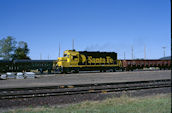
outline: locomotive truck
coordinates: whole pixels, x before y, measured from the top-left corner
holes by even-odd
[[[63,57],[59,57],[56,63],[56,69],[62,73],[66,73],[71,72],[78,73],[80,71],[88,71],[99,70],[101,72],[105,72],[107,70],[113,71],[114,72],[122,67],[121,61],[118,61],[117,58],[117,53],[113,52],[98,52],[100,51],[95,52],[81,51],[69,50],[65,50],[64,53]]]

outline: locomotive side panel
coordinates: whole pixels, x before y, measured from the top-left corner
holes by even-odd
[[[83,51],[79,51],[80,56],[85,56],[85,60],[86,58],[85,62],[79,62],[79,65],[108,65],[117,64],[117,53],[113,52],[91,52]],[[82,59],[81,61],[83,61]]]

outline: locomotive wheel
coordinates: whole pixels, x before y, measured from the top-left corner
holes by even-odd
[[[122,68],[122,70],[121,68],[122,72],[126,69]]]
[[[48,74],[51,74],[51,70],[49,68],[48,70]]]
[[[112,69],[109,70],[110,72],[114,72],[114,70]]]

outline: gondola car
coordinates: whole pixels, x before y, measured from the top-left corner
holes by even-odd
[[[42,73],[47,70],[49,74],[50,73],[51,73],[52,68],[53,70],[53,64],[54,60],[15,60],[13,61],[14,65],[15,71],[20,71],[18,72],[24,71],[37,70],[41,72]]]
[[[127,71],[136,69],[140,69],[153,67],[157,67],[161,70],[162,69],[170,69],[171,67],[171,60],[158,60],[152,59],[149,59],[145,60],[121,60],[122,64],[122,67]]]

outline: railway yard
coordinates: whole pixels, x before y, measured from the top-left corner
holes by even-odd
[[[95,72],[71,74],[52,74],[36,75],[36,79],[13,79],[1,80],[0,85],[0,89],[1,93],[0,98],[0,108],[12,107],[19,106],[26,106],[31,105],[35,106],[46,105],[63,104],[74,103],[86,100],[101,100],[110,97],[115,96],[119,96],[125,92],[127,95],[136,96],[140,96],[156,94],[161,93],[171,93],[171,70],[157,70],[155,71],[139,71],[117,72]]]
[[[1,13],[0,29],[0,113],[172,113],[172,68],[171,55],[172,45],[170,27],[171,23],[170,6],[171,1],[160,0],[156,2],[152,0],[148,1],[142,0],[128,1],[112,0],[108,1],[102,0],[74,0],[76,1],[69,0],[65,1],[55,0],[29,0],[25,1],[15,0],[10,2],[6,0],[0,0],[0,15]]]

